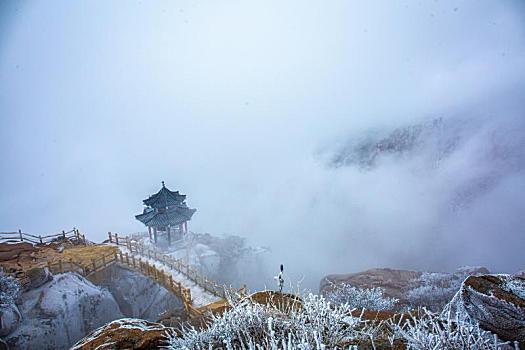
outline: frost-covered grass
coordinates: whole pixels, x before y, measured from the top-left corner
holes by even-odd
[[[495,350],[500,349],[509,344],[500,342],[492,333],[482,330],[479,325],[473,322],[467,317],[460,314],[456,314],[454,319],[438,317],[425,309],[420,309],[416,316],[411,314],[409,319],[402,324],[397,324],[391,323],[395,336],[404,340],[408,349],[421,350],[445,349],[452,350]]]
[[[441,311],[445,306],[454,296],[460,288],[463,281],[469,274],[469,270],[459,270],[453,275],[443,273],[427,272],[423,273],[418,279],[413,281],[416,286],[411,289],[407,292],[407,299],[412,307],[425,307],[437,312]]]
[[[264,349],[279,350],[302,350],[355,349],[360,348],[366,344],[366,348],[379,348],[379,344],[391,346],[400,342],[406,344],[407,349],[430,350],[456,349],[475,350],[501,350],[505,344],[499,342],[491,333],[481,330],[478,325],[467,318],[457,316],[453,319],[447,316],[441,317],[423,308],[417,312],[384,320],[366,320],[354,309],[348,303],[334,304],[320,296],[310,294],[303,299],[302,308],[290,308],[284,311],[272,305],[265,305],[249,302],[236,302],[232,309],[219,316],[212,316],[208,328],[201,330],[192,327],[182,328],[182,337],[173,336],[170,340],[169,350],[198,350],[221,349],[260,350]]]
[[[288,349],[307,349],[336,348],[339,343],[347,339],[352,339],[355,335],[355,323],[359,320],[350,316],[351,309],[348,305],[334,306],[322,297],[310,294],[305,299],[300,310],[292,308],[286,311],[280,311],[276,307],[254,303],[239,303],[221,316],[213,316],[210,327],[202,331],[192,328],[183,329],[184,338],[171,338],[171,349]]]
[[[393,310],[398,300],[394,298],[385,297],[383,289],[379,288],[363,289],[354,287],[349,284],[341,283],[343,284],[332,284],[330,290],[326,296],[327,300],[337,305],[347,304],[349,307],[357,309],[378,310]]]
[[[7,275],[2,271],[0,271],[0,306],[5,306],[9,305],[14,304],[20,293],[20,285],[17,279],[13,277]]]

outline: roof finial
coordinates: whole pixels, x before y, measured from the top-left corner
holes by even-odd
[[[164,181],[162,181],[162,182],[162,186],[164,189],[165,185]]]

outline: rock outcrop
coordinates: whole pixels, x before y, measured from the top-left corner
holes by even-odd
[[[94,329],[112,320],[122,317],[120,310],[113,296],[106,290],[97,287],[77,274],[71,273],[56,275],[52,281],[22,294],[18,302],[22,319],[17,328],[4,339],[11,349],[67,349],[73,344]]]
[[[384,295],[398,300],[397,306],[400,307],[408,306],[413,307],[424,306],[438,312],[445,304],[449,302],[459,289],[464,279],[472,275],[480,275],[490,273],[485,267],[462,267],[451,273],[437,273],[385,268],[380,268],[372,269],[357,273],[349,274],[329,275],[323,278],[320,283],[320,294],[326,295],[332,291],[334,286],[341,284],[348,284],[354,287],[363,289],[380,288],[384,290]]]
[[[522,347],[525,346],[525,278],[506,275],[484,275],[482,276],[471,276],[466,279],[455,298],[455,305],[460,312],[465,312],[479,323],[482,328],[498,335],[501,339],[511,341],[519,341]]]
[[[97,273],[89,278],[93,283],[106,289],[113,295],[124,317],[137,318],[155,322],[167,311],[183,309],[183,304],[176,296],[151,279],[135,271],[119,265],[113,265],[105,270]]]
[[[6,243],[0,244],[0,262],[10,261],[19,257],[23,253],[30,253],[35,250],[34,246],[30,243],[24,242],[19,243],[14,243],[8,244]]]
[[[347,274],[337,274],[329,275],[323,278],[320,283],[320,293],[325,294],[331,290],[333,284],[339,284],[343,283],[352,285],[354,287],[368,289],[378,287],[384,289],[385,295],[391,297],[401,300],[405,300],[406,291],[408,290],[411,283],[422,275],[422,272],[407,270],[384,268],[376,268],[357,273]]]
[[[126,349],[143,350],[158,349],[167,345],[167,337],[173,330],[160,324],[146,321],[140,319],[124,318],[112,322],[94,331],[74,345],[70,350],[95,350]]]

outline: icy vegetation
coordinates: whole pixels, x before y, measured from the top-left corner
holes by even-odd
[[[424,272],[418,280],[413,283],[418,283],[418,286],[408,291],[407,296],[409,303],[413,306],[424,306],[436,311],[440,311],[452,298],[459,289],[465,277],[451,278],[449,274],[440,273]]]
[[[462,350],[469,349],[482,350],[499,349],[508,348],[509,342],[500,342],[497,337],[489,332],[482,330],[479,325],[463,314],[456,314],[456,318],[444,317],[440,318],[425,309],[420,309],[417,315],[417,317],[411,314],[409,320],[402,324],[393,324],[394,334],[404,340],[408,349],[420,350],[433,349]]]
[[[402,343],[409,349],[425,350],[436,349],[461,349],[494,350],[507,348],[511,343],[500,342],[492,333],[483,330],[470,318],[457,316],[453,318],[448,315],[440,316],[422,308],[412,314],[396,315],[381,321],[366,320],[365,311],[358,311],[346,303],[335,305],[321,296],[309,294],[304,300],[301,307],[284,310],[274,305],[264,305],[253,303],[236,303],[234,307],[220,316],[213,316],[209,326],[203,330],[190,327],[182,330],[183,337],[171,336],[169,349],[199,350],[210,349],[241,349],[245,350],[276,349],[288,350],[356,349],[367,344],[366,348],[375,348],[379,345],[393,347]]]
[[[221,316],[214,316],[210,326],[206,330],[200,331],[194,328],[185,329],[183,338],[172,337],[171,342],[171,349],[250,349],[302,349],[317,348],[321,346],[334,348],[341,342],[354,336],[354,330],[353,326],[356,321],[353,317],[348,317],[352,308],[347,304],[332,306],[325,298],[309,294],[305,300],[302,309],[298,311],[292,309],[285,313],[280,312],[277,308],[255,303],[239,303]]]
[[[352,308],[358,309],[377,310],[393,310],[398,300],[394,298],[386,297],[382,288],[375,288],[365,289],[357,288],[345,283],[340,284],[334,284],[330,292],[326,294],[326,299],[332,303],[338,305],[346,304]]]
[[[463,267],[456,270],[453,274],[433,272],[423,272],[420,277],[412,281],[410,288],[407,293],[407,299],[411,307],[425,307],[435,312],[440,312],[451,300],[460,289],[463,282],[469,275],[478,275],[482,272],[484,268],[478,267]]]

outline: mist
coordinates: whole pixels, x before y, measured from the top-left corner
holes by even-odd
[[[315,289],[323,274],[353,272],[378,266],[445,271],[461,265],[483,265],[492,270],[513,272],[524,268],[522,253],[525,248],[522,217],[525,210],[525,121],[525,9],[520,1],[443,1],[425,2],[271,1],[81,2],[7,1],[0,4],[0,190],[0,230],[22,229],[33,233],[52,233],[75,226],[96,242],[105,239],[108,231],[127,233],[145,230],[133,217],[142,211],[142,200],[159,189],[162,180],[171,189],[186,194],[189,206],[198,209],[189,225],[191,231],[241,235],[254,245],[270,246],[266,276],[258,276],[259,284],[269,284],[280,262],[285,265],[289,281]],[[428,123],[439,118],[446,123],[440,134],[428,134],[409,152],[381,155],[370,169],[351,163],[334,167],[332,160],[366,139],[379,141],[398,128]],[[441,141],[457,140],[450,152],[436,158]]]

